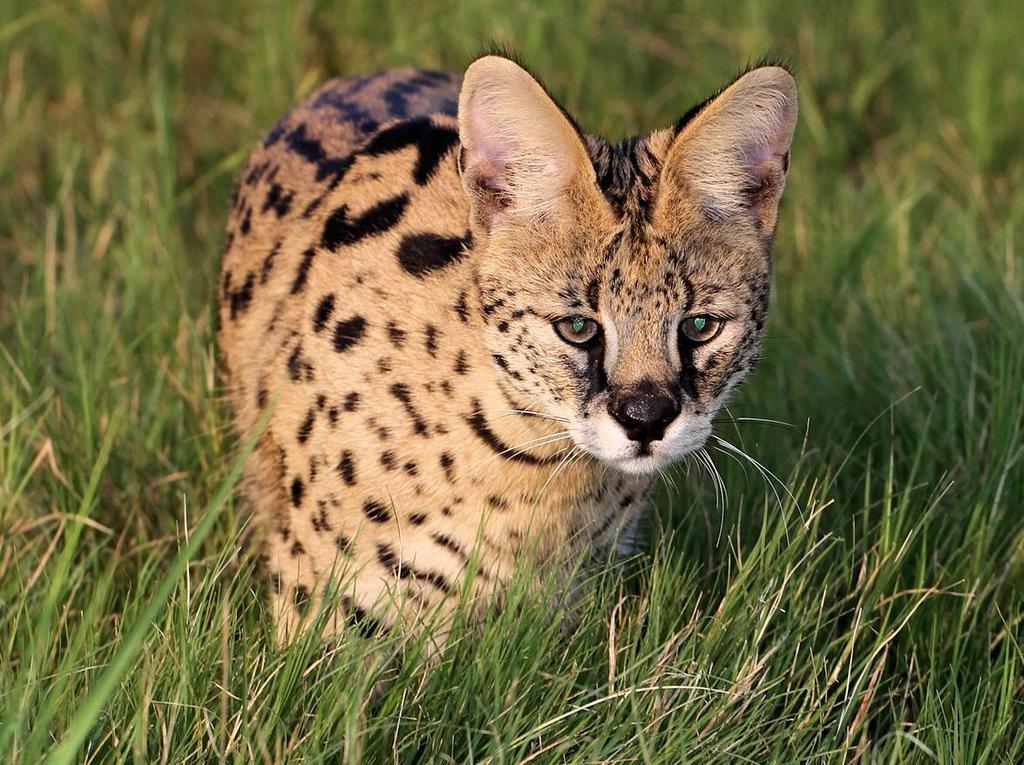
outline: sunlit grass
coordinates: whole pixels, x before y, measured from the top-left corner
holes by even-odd
[[[1007,1],[890,4],[872,0],[816,7],[779,0],[709,2],[433,3],[40,3],[14,0],[0,4],[0,760],[73,761],[658,762],[1024,762],[1024,279],[1022,248],[1024,69],[1016,5]],[[601,573],[569,629],[519,583],[504,610],[483,625],[460,626],[437,666],[427,668],[416,645],[393,645],[399,660],[375,665],[359,643],[275,647],[259,578],[246,552],[245,506],[233,492],[238,450],[221,400],[213,338],[213,296],[229,187],[251,143],[291,104],[329,76],[409,63],[456,69],[491,39],[514,45],[587,128],[618,136],[668,124],[746,63],[769,53],[793,62],[801,89],[801,115],[776,246],[774,298],[765,361],[722,419],[710,454],[723,486],[693,460],[672,476],[648,525],[651,542],[625,570]]]

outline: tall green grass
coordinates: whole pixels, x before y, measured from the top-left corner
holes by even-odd
[[[0,760],[28,762],[341,761],[388,762],[876,762],[1011,763],[1024,761],[1024,162],[1024,68],[1018,7],[1012,1],[806,4],[782,0],[507,2],[43,2],[8,0],[0,5]],[[519,589],[512,607],[482,626],[462,626],[434,670],[417,661],[418,646],[394,646],[401,660],[369,670],[360,645],[274,647],[260,583],[245,549],[244,505],[234,492],[238,450],[221,400],[213,338],[213,297],[228,190],[249,146],[288,106],[329,76],[409,63],[458,69],[491,39],[518,48],[587,127],[615,137],[669,123],[745,64],[767,53],[792,61],[801,87],[801,116],[775,253],[775,289],[766,361],[734,402],[717,432],[762,465],[713,449],[726,494],[692,463],[660,495],[647,550],[623,572],[601,572],[569,631]],[[386,671],[394,676],[384,697],[372,703],[372,687]]]

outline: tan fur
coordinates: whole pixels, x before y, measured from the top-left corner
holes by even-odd
[[[742,188],[750,173],[736,161],[735,150],[754,145],[759,162],[772,162],[789,144],[796,107],[789,74],[756,70],[732,86],[680,131],[661,131],[644,140],[630,166],[639,174],[635,186],[599,186],[610,148],[578,132],[536,81],[509,60],[488,56],[469,67],[455,113],[458,77],[407,69],[330,83],[284,119],[248,161],[232,211],[221,286],[220,345],[238,432],[247,435],[267,406],[274,411],[247,470],[246,489],[254,506],[281,636],[292,635],[324,605],[330,633],[344,627],[413,627],[424,617],[448,614],[462,594],[468,571],[479,566],[469,594],[482,604],[508,580],[524,554],[568,569],[583,557],[631,534],[654,489],[654,470],[702,446],[716,409],[756,360],[767,293],[768,253],[781,181],[745,207]],[[648,384],[680,398],[681,412],[647,456],[638,455],[608,413],[613,397]],[[677,327],[686,305],[732,314],[718,341],[682,354]],[[595,317],[605,329],[600,361],[567,344],[552,329],[555,319],[577,314]],[[713,159],[705,174],[691,144]],[[339,586],[322,604],[329,578]]]

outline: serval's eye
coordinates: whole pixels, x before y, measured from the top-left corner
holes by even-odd
[[[725,323],[724,320],[705,315],[701,315],[687,318],[682,321],[680,331],[684,338],[692,345],[702,345],[712,340],[718,335]]]
[[[570,316],[554,322],[554,328],[561,339],[570,344],[578,346],[591,346],[600,339],[601,327],[596,321],[582,316]]]

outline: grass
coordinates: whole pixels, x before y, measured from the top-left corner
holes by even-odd
[[[1024,140],[1024,66],[1016,4],[1009,1],[805,4],[774,0],[630,3],[621,1],[428,3],[368,2],[7,2],[0,5],[0,760],[30,762],[342,761],[353,762],[878,762],[1007,763],[1024,761]],[[216,375],[212,300],[229,188],[249,146],[288,106],[329,76],[409,63],[457,69],[491,38],[516,46],[588,128],[619,136],[671,122],[746,62],[770,52],[793,61],[801,88],[801,116],[775,253],[775,290],[766,361],[737,398],[718,431],[780,478],[768,481],[750,463],[713,448],[727,496],[694,464],[661,493],[647,551],[622,575],[604,572],[569,631],[517,589],[518,606],[479,628],[461,627],[437,668],[427,671],[411,645],[387,694],[374,705],[361,646],[274,648],[261,586],[244,547],[244,506],[234,491],[238,459]]]

